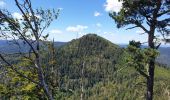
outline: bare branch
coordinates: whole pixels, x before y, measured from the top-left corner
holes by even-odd
[[[12,25],[21,36],[24,40],[25,42],[26,40],[26,43],[30,46],[33,51],[36,56],[37,54],[34,48],[26,38],[24,35],[23,37],[23,35],[20,31],[16,26],[15,23],[11,22],[6,15],[1,12],[3,11],[0,11],[0,12],[4,17],[8,23]]]
[[[28,23],[31,29],[34,34],[35,38],[36,36],[37,32],[36,34],[35,30],[30,22],[30,21],[23,10],[20,6],[18,1],[16,0],[15,1],[17,6],[23,15],[25,19]]]
[[[133,26],[135,27],[130,27],[125,30],[127,30],[132,29],[137,27],[139,26]]]
[[[159,43],[156,47],[157,50],[160,46],[162,44],[160,43]]]
[[[139,27],[143,29],[145,32],[149,34],[149,32],[142,24],[137,21],[135,21],[134,24]],[[132,21],[132,23],[133,23],[133,22]]]
[[[40,85],[40,83],[35,81],[32,79],[26,76],[20,72],[16,69],[15,69],[13,65],[11,64],[0,54],[0,58],[9,66],[10,66],[10,68],[14,71],[20,76],[38,85]]]
[[[26,0],[27,4],[28,3],[30,11],[31,11],[31,15],[33,15],[30,17],[33,17],[34,27],[35,25],[35,32],[36,30],[35,35],[36,39],[38,39],[38,32],[39,28],[38,27],[38,23],[36,21],[35,13],[34,12],[31,5],[31,1],[29,0],[30,1]]]
[[[170,9],[168,9],[168,10],[161,13],[157,14],[157,17],[161,17],[161,16],[170,12]]]

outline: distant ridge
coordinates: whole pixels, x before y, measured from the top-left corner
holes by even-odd
[[[28,52],[30,48],[29,46],[25,44],[21,41],[17,42],[19,43],[21,47],[20,48],[15,44],[14,44],[12,40],[0,40],[0,52],[3,53],[11,53],[9,54],[14,53],[18,53],[20,49],[21,52]],[[64,45],[68,42],[54,42],[54,46],[58,48],[59,47]]]

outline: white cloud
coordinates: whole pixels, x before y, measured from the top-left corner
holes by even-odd
[[[103,15],[101,13],[96,11],[95,13],[94,11],[94,16],[97,17]]]
[[[2,0],[0,0],[0,8],[5,6],[7,4]]]
[[[112,11],[119,12],[122,6],[122,2],[120,2],[117,0],[106,0],[106,1],[105,5],[104,3],[105,11],[110,12]]]
[[[78,25],[76,26],[68,26],[66,29],[66,31],[73,32],[81,32],[88,28],[88,26]]]
[[[50,31],[50,33],[55,34],[59,34],[64,33],[62,31],[57,29],[54,29]]]
[[[99,23],[97,23],[96,25],[97,27],[101,27],[103,26]]]
[[[22,19],[23,18],[21,14],[17,12],[15,12],[11,15],[15,18],[18,19]]]

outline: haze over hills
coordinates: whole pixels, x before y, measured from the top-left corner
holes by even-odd
[[[19,45],[20,43],[21,45],[20,49],[17,45],[13,44],[13,42],[5,40],[0,40],[0,51],[3,53],[16,53],[20,51],[23,52],[28,52],[29,50],[29,46],[25,44],[24,45],[22,41],[19,41]],[[157,58],[157,62],[170,66],[170,62],[169,60],[170,56],[170,52],[168,51],[170,51],[170,47],[166,47],[162,46],[159,48],[160,56]],[[67,44],[68,43],[70,42],[54,42],[54,46],[58,48],[62,46]],[[125,48],[127,47],[127,44],[118,44],[120,47]],[[74,39],[73,40],[74,42]]]
[[[0,51],[3,53],[11,53],[9,54],[14,53],[18,53],[19,51],[24,52],[28,52],[30,48],[26,43],[25,45],[22,41],[18,41],[18,43],[20,46],[20,47],[16,44],[14,44],[14,42],[10,40],[0,40]],[[54,42],[54,46],[57,47],[59,47],[67,43],[65,42]]]

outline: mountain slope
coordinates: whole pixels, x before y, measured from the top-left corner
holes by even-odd
[[[51,89],[56,100],[79,100],[82,96],[84,100],[145,100],[146,84],[146,79],[139,74],[134,67],[128,66],[125,60],[127,53],[125,50],[105,39],[94,34],[89,34],[77,39],[72,41],[64,45],[63,45],[56,49],[56,55],[53,63],[50,58],[55,56],[50,56],[50,52],[42,54],[43,60],[42,64],[44,68],[46,80],[47,80],[49,88]],[[14,93],[22,93],[19,98],[24,98],[24,96],[31,98],[42,99],[42,97],[37,91],[41,90],[37,87],[32,88],[28,85],[28,92],[22,92],[19,87],[23,87],[25,90],[25,85],[19,83],[28,82],[27,80],[23,81],[14,80],[16,82],[11,85],[11,81],[5,84],[3,82],[9,81],[9,78],[15,79],[15,75],[18,77],[15,73],[10,77],[4,73],[4,78],[1,73],[1,75],[3,78],[0,82],[0,98],[1,100],[1,95],[8,98],[15,97],[19,97]],[[154,100],[169,100],[170,96],[168,95],[170,92],[170,69],[157,66],[156,65],[155,72]],[[7,56],[10,60],[12,60],[20,57],[16,55],[10,55],[13,57]],[[19,63],[26,64],[23,62],[15,62],[16,64]],[[0,68],[0,73],[4,72]],[[34,74],[31,70],[30,75]],[[33,93],[35,95],[29,95]]]
[[[91,87],[96,83],[101,81],[112,80],[113,80],[114,77],[113,76],[114,72],[116,71],[121,60],[123,55],[123,49],[107,40],[94,34],[88,34],[79,39],[74,40],[68,43],[56,51],[58,51],[57,56],[58,60],[57,61],[59,66],[60,74],[63,78],[66,77],[67,77],[71,80],[69,81],[75,83],[68,87],[72,89],[81,87],[80,79],[83,77],[86,84],[85,83],[85,87]],[[83,74],[82,72],[83,70]]]
[[[75,100],[81,98],[82,87],[84,91],[84,99],[87,100],[141,100],[145,99],[146,85],[146,79],[137,72],[135,68],[129,66],[127,67],[126,63],[127,63],[124,59],[126,55],[124,49],[123,49],[107,40],[104,39],[96,35],[92,34],[88,34],[79,39],[74,40],[62,47],[58,50],[57,59],[58,57],[59,71],[60,78],[59,87],[65,90],[59,91],[56,93],[61,94],[56,96],[56,99],[65,100],[63,99]],[[156,65],[155,78],[155,84],[154,91],[155,95],[154,96],[155,100],[166,100],[170,97],[166,94],[170,92],[169,87],[169,75],[170,70],[157,66]]]

